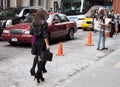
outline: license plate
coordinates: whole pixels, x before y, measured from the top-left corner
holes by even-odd
[[[16,42],[19,40],[16,38],[11,38],[11,41]]]

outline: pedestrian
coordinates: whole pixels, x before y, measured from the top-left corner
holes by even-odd
[[[94,29],[95,34],[98,30],[97,31],[98,27],[97,29],[98,25],[98,17],[99,19],[98,9],[95,9],[94,13],[93,14],[93,23],[92,21],[94,28]]]
[[[54,13],[53,12],[53,8],[51,6],[49,10],[48,12]]]
[[[119,13],[118,20],[118,33],[120,33],[120,15]]]
[[[113,9],[109,15],[109,18],[111,18],[111,22],[110,23],[111,27],[110,32],[110,37],[112,38],[114,34],[115,30],[114,26],[115,28],[114,19],[114,11]]]
[[[46,10],[42,8],[40,8],[35,14],[34,18],[33,19],[33,23],[32,21],[31,27],[30,34],[34,36],[35,38],[34,42],[32,46],[31,52],[34,56],[35,54],[35,57],[33,61],[33,65],[30,71],[31,73],[31,75],[35,76],[36,80],[37,78],[37,83],[40,83],[40,80],[43,81],[45,80],[43,76],[43,72],[47,72],[47,70],[45,68],[46,61],[42,61],[41,58],[41,52],[45,50],[49,50],[50,48],[48,40],[48,26],[46,20],[46,19],[48,15]],[[38,68],[36,74],[35,71],[35,67],[37,63]]]
[[[107,50],[109,48],[106,48],[105,43],[106,40],[105,31],[106,26],[109,26],[105,24],[105,18],[108,16],[104,16],[104,10],[101,10],[100,15],[101,15],[100,18],[99,23],[101,27],[100,28],[98,40],[97,50]],[[100,49],[101,41],[102,39],[102,49]]]
[[[116,11],[116,9],[114,13],[114,17],[115,29],[115,33],[117,36],[118,30],[118,15]]]
[[[94,18],[94,32],[96,32],[100,31],[99,18],[97,14]]]

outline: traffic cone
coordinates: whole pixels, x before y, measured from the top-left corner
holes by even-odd
[[[90,31],[89,30],[88,41],[86,45],[87,46],[93,46],[92,41],[92,32]]]
[[[63,53],[62,42],[60,42],[59,45],[57,56],[64,56]]]

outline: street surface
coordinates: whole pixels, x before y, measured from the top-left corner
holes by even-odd
[[[31,46],[23,45],[19,45],[13,46],[9,45],[9,43],[4,41],[0,41],[0,87],[63,87],[71,82],[69,79],[70,79],[75,75],[79,73],[80,73],[92,65],[93,65],[100,60],[105,59],[103,58],[109,55],[113,52],[119,49],[120,49],[120,34],[118,35],[114,35],[114,37],[112,38],[107,38],[106,41],[106,47],[108,47],[108,50],[102,51],[96,51],[97,47],[98,33],[92,33],[92,41],[94,45],[95,46],[86,46],[89,32],[85,31],[83,31],[79,29],[77,33],[75,35],[75,39],[73,40],[63,40],[62,42],[63,48],[63,52],[64,56],[56,56],[58,50],[59,44],[59,43],[61,40],[51,43],[51,47],[50,51],[54,53],[53,60],[52,62],[48,62],[46,66],[48,72],[44,74],[45,80],[45,82],[42,82],[38,85],[34,79],[35,78],[30,75],[30,70],[34,56],[31,53]]]
[[[105,57],[99,61],[92,65],[87,68],[81,72],[69,79],[70,82],[66,85],[63,87],[120,87],[120,49],[117,50],[113,52],[109,55]]]

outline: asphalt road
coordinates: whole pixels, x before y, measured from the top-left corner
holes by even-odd
[[[75,38],[72,40],[64,40],[66,39],[60,40],[52,41],[50,45],[51,46],[50,50],[54,53],[53,60],[52,62],[48,62],[46,66],[46,67],[48,71],[45,75],[44,73],[45,80],[46,78],[45,82],[42,82],[38,85],[37,86],[36,81],[33,81],[34,77],[30,76],[29,69],[30,71],[32,61],[34,56],[31,53],[31,46],[27,44],[23,45],[19,45],[13,46],[9,45],[9,43],[1,40],[0,43],[0,86],[1,87],[39,87],[40,84],[40,87],[63,87],[64,85],[69,83],[69,79],[71,78],[78,73],[79,73],[84,70],[91,65],[95,64],[98,61],[102,59],[106,56],[110,54],[116,50],[120,48],[120,35],[116,35],[112,38],[107,38],[106,41],[106,45],[108,48],[108,50],[104,51],[98,51],[96,50],[97,46],[98,33],[92,33],[92,43],[95,45],[91,46],[86,46],[85,44],[87,43],[88,37],[89,32],[80,30],[77,30],[79,31],[75,34]],[[56,56],[58,50],[59,42],[62,41],[63,48],[63,52],[64,56]]]

